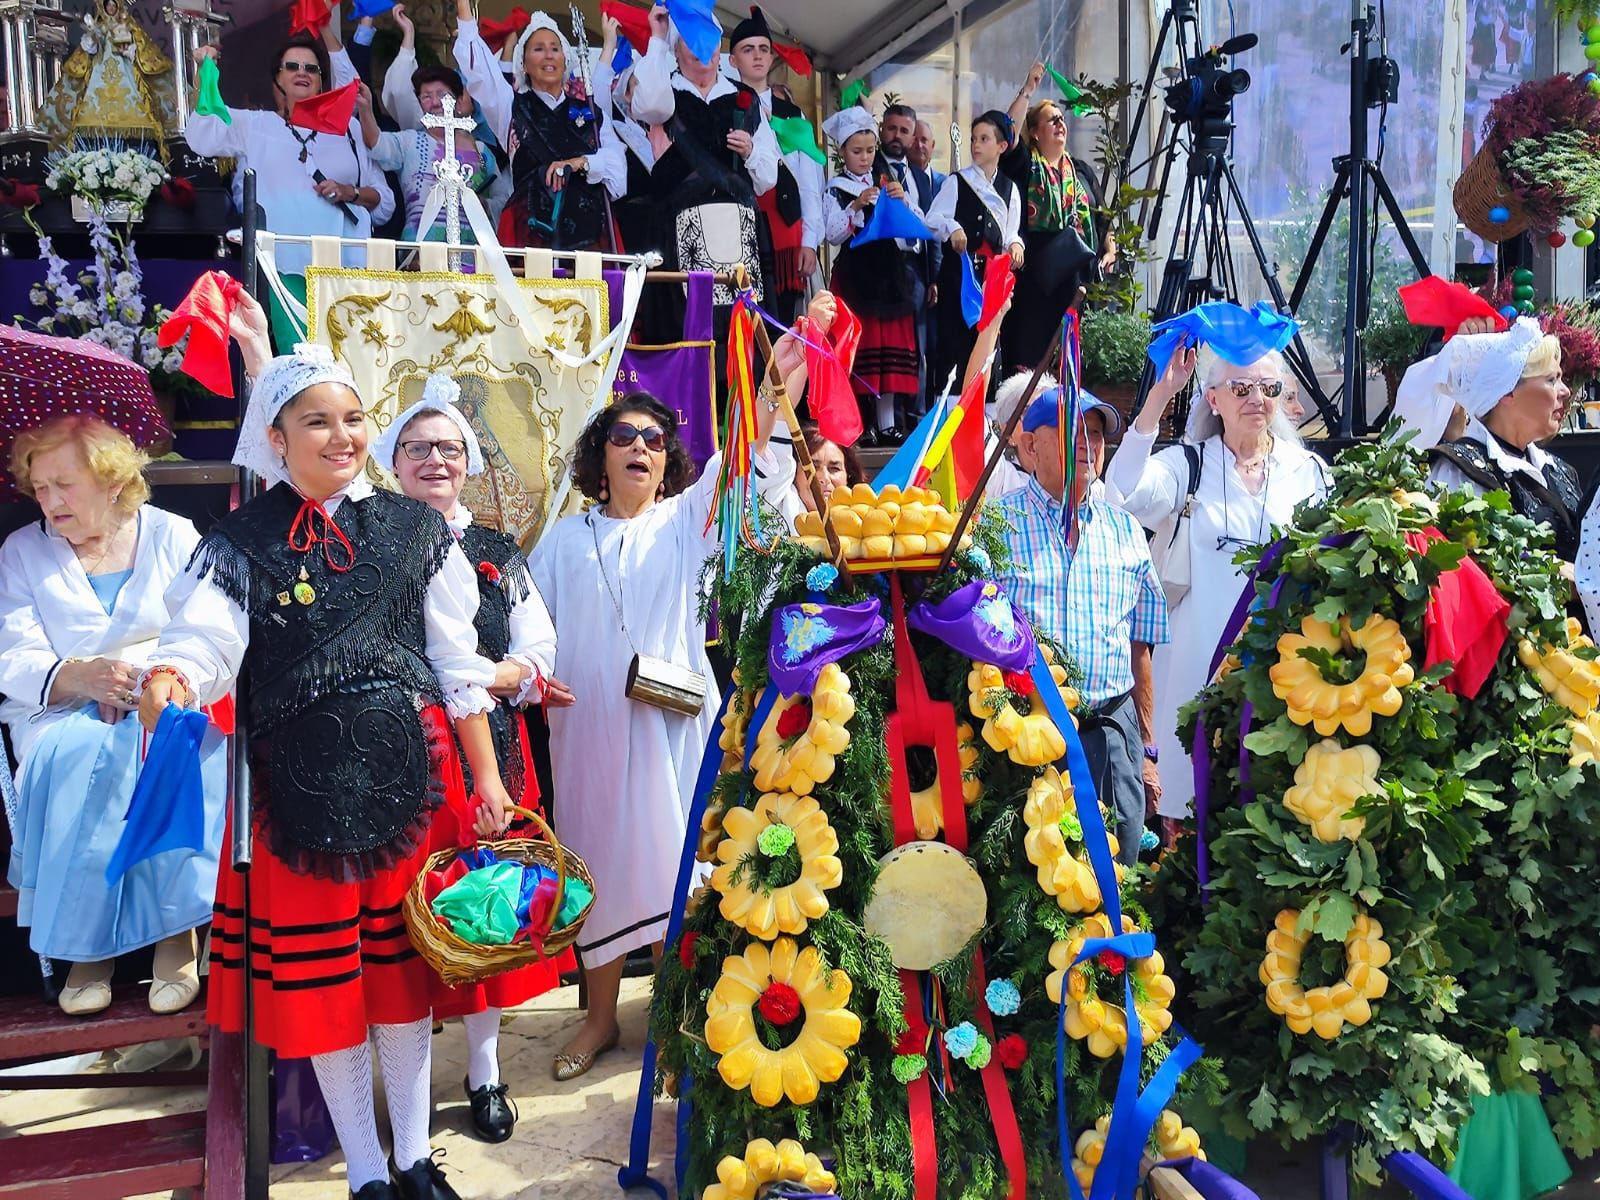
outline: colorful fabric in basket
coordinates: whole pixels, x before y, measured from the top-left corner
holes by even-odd
[[[463,940],[482,945],[507,945],[526,940],[539,947],[546,935],[571,923],[592,899],[592,892],[582,880],[568,877],[559,912],[555,912],[558,878],[555,871],[542,865],[499,859],[493,850],[481,847],[463,852],[443,868],[430,872],[424,884],[424,894],[434,915]]]

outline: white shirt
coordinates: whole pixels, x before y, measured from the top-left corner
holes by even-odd
[[[359,120],[353,117],[346,136],[292,129],[276,111],[228,108],[231,124],[217,115],[190,113],[184,135],[194,153],[213,158],[234,158],[233,197],[242,209],[244,175],[247,168],[256,172],[258,203],[265,213],[265,227],[273,233],[364,240],[394,212],[395,200],[381,170],[372,162],[363,141]],[[353,201],[346,206],[356,219],[351,225],[340,208],[317,194],[313,173],[319,169],[327,180],[375,190],[379,204],[371,211]],[[308,245],[284,245],[277,250],[277,266],[281,273],[302,275],[311,258]],[[333,54],[334,86],[341,86],[355,77],[345,52]],[[343,265],[357,268],[365,264],[365,249],[346,248]],[[307,160],[301,163],[302,137]]]
[[[187,569],[166,592],[169,621],[149,661],[181,670],[197,703],[213,703],[228,691],[241,668],[250,637],[250,617],[218,587],[210,573],[203,580]],[[492,710],[494,702],[487,690],[495,678],[495,665],[477,653],[478,638],[474,623],[478,603],[475,570],[456,546],[429,582],[424,596],[425,656],[440,685],[449,717],[456,719]],[[323,503],[331,517],[345,499],[359,501],[371,496],[374,489],[364,477],[359,477]]]
[[[842,192],[854,198],[876,184],[869,174],[860,176],[846,172],[842,172],[829,180],[823,199],[824,236],[829,245],[841,246],[865,226],[868,216],[865,210],[854,210],[840,201],[835,191]],[[907,191],[906,200],[915,210],[916,206],[913,193]]]
[[[675,69],[675,54],[663,38],[653,37],[647,52],[636,64],[634,76],[636,85],[631,108],[634,118],[643,124],[665,124],[672,119],[676,108],[675,91],[687,92],[707,103],[738,91],[738,86],[719,72],[711,88],[703,92]],[[753,151],[744,161],[757,195],[764,194],[775,186],[777,178],[778,146],[763,111],[753,136]]]
[[[1482,443],[1491,462],[1505,474],[1520,473],[1541,484],[1545,484],[1544,471],[1552,457],[1537,445],[1530,442],[1524,454],[1520,456],[1509,450],[1493,436],[1479,418],[1470,417],[1462,437]],[[1482,494],[1483,488],[1463,472],[1453,462],[1437,457],[1432,460],[1429,473],[1429,480],[1449,489],[1467,486],[1476,494]]]
[[[557,642],[554,626],[538,589],[531,584],[531,575],[528,594],[512,603],[510,613],[510,636],[506,659],[516,662],[530,672],[520,691],[512,700],[513,704],[521,706],[541,699],[553,674]],[[459,540],[473,521],[473,515],[467,507],[458,503],[453,514],[445,519],[452,532]]]
[[[794,177],[798,186],[801,204],[802,245],[814,250],[821,246],[823,234],[822,197],[824,182],[823,165],[799,150],[782,155],[782,162]],[[763,115],[770,120],[772,112],[772,89],[768,87],[756,92],[763,108]]]
[[[960,226],[956,219],[956,206],[959,187],[958,178],[965,180],[983,202],[1001,230],[1002,249],[1023,245],[1020,233],[1022,214],[1021,188],[1013,186],[1009,200],[1003,200],[993,182],[995,176],[986,176],[977,165],[970,165],[945,178],[931,205],[924,222],[941,241],[947,241]],[[976,231],[967,230],[969,239],[975,239]]]

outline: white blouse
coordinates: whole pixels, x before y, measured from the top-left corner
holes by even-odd
[[[1023,244],[1020,232],[1022,213],[1021,188],[1013,187],[1009,201],[1002,199],[993,182],[994,176],[986,176],[977,165],[970,165],[945,178],[931,205],[925,221],[931,231],[942,241],[947,241],[960,226],[956,219],[956,208],[958,192],[958,177],[967,181],[992,215],[1001,231],[1003,248]],[[969,239],[975,232],[968,230]]]
[[[542,700],[554,671],[557,641],[554,626],[541,594],[532,582],[530,573],[529,589],[526,596],[512,604],[510,614],[510,636],[506,659],[516,662],[530,672],[520,691],[512,700],[513,705],[521,706]],[[463,505],[457,504],[454,514],[447,518],[447,524],[459,540],[473,521],[473,514]]]
[[[229,690],[243,662],[250,635],[249,615],[217,586],[211,574],[199,579],[190,567],[167,591],[168,624],[150,661],[180,670],[197,704],[213,703]],[[474,622],[479,601],[475,571],[459,548],[454,546],[430,581],[424,596],[425,656],[443,691],[446,710],[453,720],[492,710],[495,702],[487,690],[495,679],[495,665],[477,653],[478,638]],[[360,476],[345,489],[323,503],[330,516],[344,499],[359,501],[373,494],[373,486]]]

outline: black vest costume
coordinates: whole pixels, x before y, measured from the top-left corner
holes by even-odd
[[[576,173],[569,174],[561,194],[549,190],[544,175],[552,162],[595,154],[599,146],[601,115],[568,97],[553,109],[536,93],[528,90],[515,96],[512,112],[512,128],[517,147],[512,163],[515,193],[524,210],[528,243],[566,250],[610,247],[605,186]],[[555,218],[558,195],[560,199],[560,219]]]
[[[1515,512],[1534,521],[1547,524],[1553,533],[1555,554],[1564,561],[1571,562],[1576,558],[1584,508],[1581,484],[1575,470],[1563,459],[1552,456],[1545,467],[1543,488],[1521,471],[1503,472],[1490,457],[1483,442],[1464,438],[1434,447],[1430,452],[1432,458],[1450,462],[1481,488],[1508,492]]]
[[[955,220],[966,233],[968,241],[967,253],[971,256],[979,288],[984,284],[987,262],[992,258],[1007,251],[1001,224],[967,179],[958,174],[953,177],[956,185]],[[939,331],[937,371],[937,382],[941,387],[953,366],[958,369],[957,385],[977,336],[976,330],[966,324],[960,303],[939,305],[936,316]],[[938,284],[941,295],[958,300],[961,294],[963,269],[960,255],[947,247],[940,266]],[[1017,190],[1015,182],[998,170],[992,182],[997,194],[1008,207]]]
[[[802,218],[801,195],[798,181],[783,159],[780,148],[777,182],[774,189],[776,209],[781,220],[788,225],[798,224]],[[804,113],[796,104],[774,92],[772,96],[772,118],[804,118]]]
[[[267,763],[265,788],[258,790],[257,805],[272,850],[291,870],[344,881],[369,878],[414,853],[443,798],[419,713],[423,707],[441,702],[440,687],[427,660],[423,604],[427,587],[456,542],[440,515],[424,504],[383,491],[338,506],[334,519],[357,549],[353,566],[342,572],[331,569],[320,546],[302,554],[289,548],[287,534],[303,500],[287,483],[282,483],[223,518],[197,546],[190,566],[247,613],[251,629],[239,686],[248,701],[253,747]],[[293,595],[302,581],[315,591],[311,603],[300,603]],[[341,563],[342,546],[327,551]]]
[[[900,316],[912,311],[915,284],[914,257],[902,251],[894,239],[880,239],[858,247],[851,246],[851,238],[835,248],[830,288],[842,297],[852,310],[882,318]],[[856,197],[843,189],[835,187],[829,190],[842,209],[847,209]],[[867,205],[862,210],[863,226],[870,222],[875,205]]]
[[[474,567],[478,583],[478,609],[474,624],[479,637],[478,653],[493,663],[500,663],[510,649],[512,608],[531,593],[533,585],[529,564],[511,535],[475,524],[464,531],[459,542],[463,552]],[[488,715],[493,744],[505,788],[514,803],[520,803],[527,783],[518,726],[523,714],[502,698]],[[474,788],[469,764],[462,762],[469,792]],[[498,579],[482,568],[485,563],[494,566]]]

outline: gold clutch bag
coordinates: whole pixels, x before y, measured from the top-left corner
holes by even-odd
[[[689,716],[698,716],[704,705],[706,680],[703,674],[675,664],[665,659],[635,653],[629,667],[624,692],[632,700]]]

